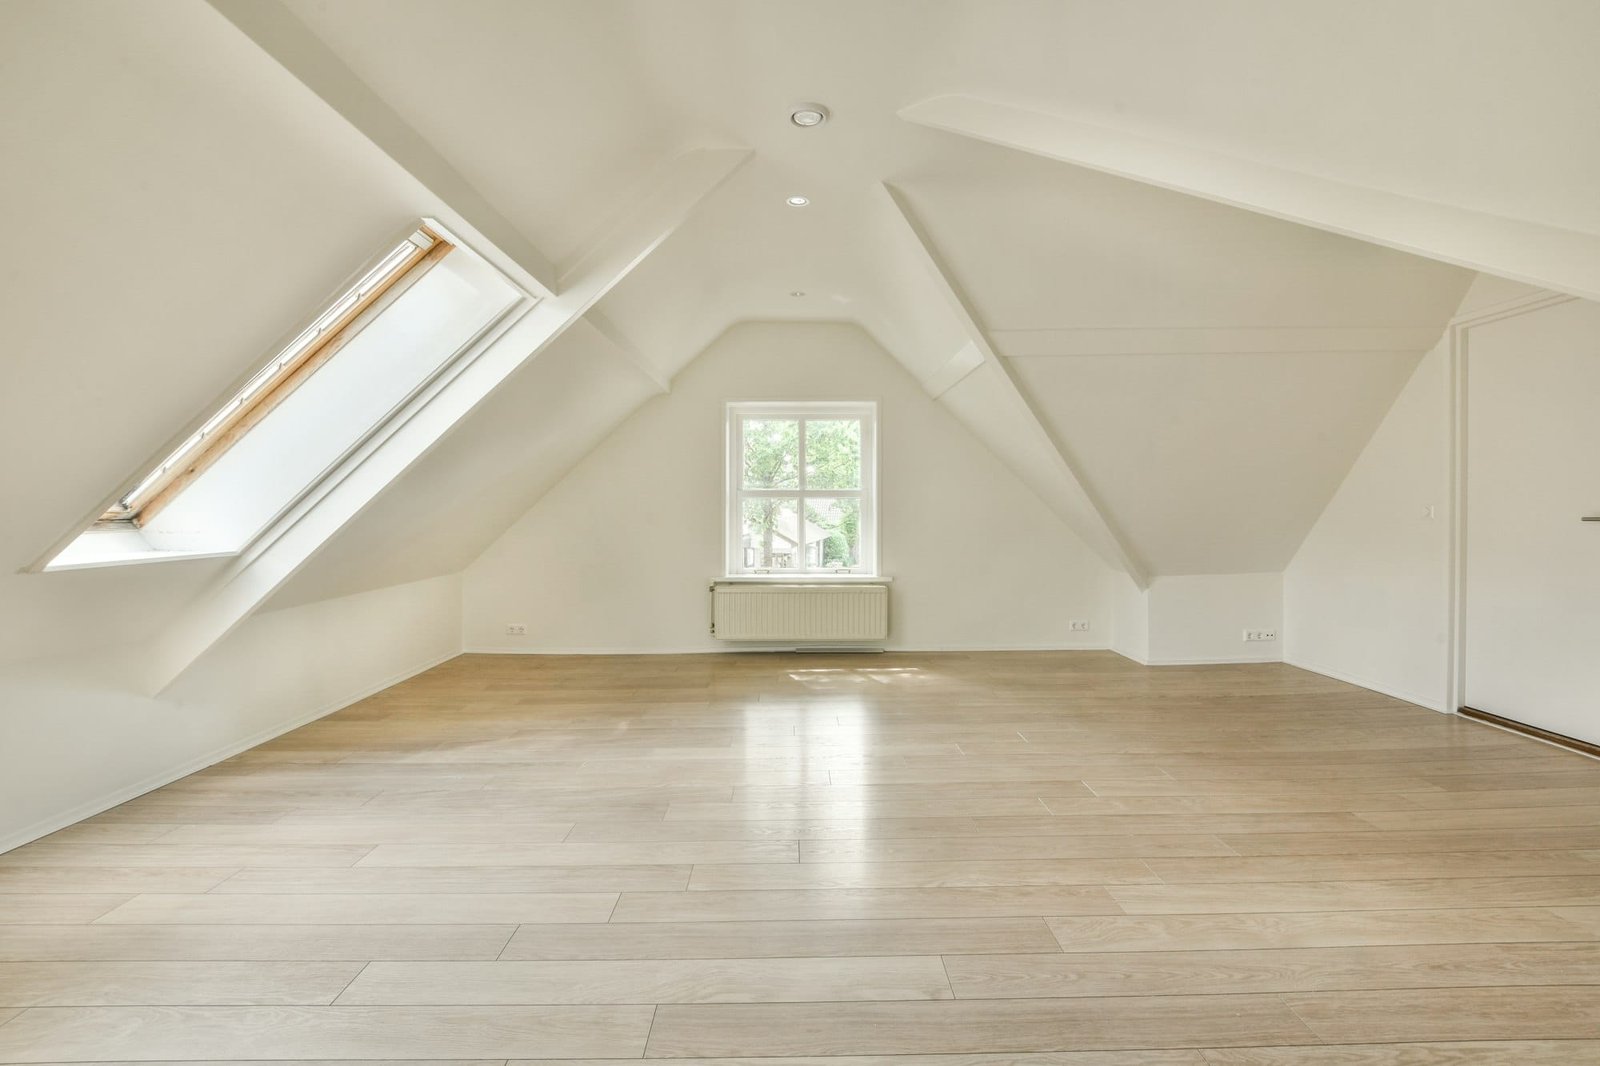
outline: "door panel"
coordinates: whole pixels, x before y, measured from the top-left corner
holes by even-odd
[[[1472,328],[1467,351],[1465,607],[1465,704],[1475,708],[1591,742],[1600,742],[1600,522],[1581,522],[1582,516],[1600,516],[1600,304],[1574,301]]]

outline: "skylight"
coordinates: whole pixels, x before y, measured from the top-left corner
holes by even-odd
[[[343,340],[360,328],[362,316],[403,279],[414,278],[449,252],[453,246],[423,225],[397,245],[263,367],[246,384],[190,436],[101,516],[101,523],[130,523],[137,525],[150,518],[334,354]]]
[[[533,299],[492,263],[427,218],[382,250],[250,374],[243,384],[206,409],[178,446],[149,462],[96,520],[39,565],[54,570],[237,554],[259,539],[290,529],[346,478],[357,477],[372,451],[426,407],[430,398],[532,305]]]

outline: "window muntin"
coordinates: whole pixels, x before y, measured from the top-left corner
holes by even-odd
[[[790,404],[740,403],[728,407],[728,574],[872,574],[876,572],[875,403]]]
[[[365,323],[363,316],[402,281],[412,282],[454,246],[423,225],[393,248],[336,299],[177,448],[107,510],[99,522],[139,525],[150,519],[325,362]]]

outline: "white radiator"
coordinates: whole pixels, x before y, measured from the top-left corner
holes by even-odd
[[[859,584],[836,585],[804,584],[717,583],[712,586],[712,633],[719,639],[741,641],[869,641],[886,639],[888,632],[888,589],[887,585]]]

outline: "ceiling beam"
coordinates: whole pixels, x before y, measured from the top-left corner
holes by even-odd
[[[278,0],[206,0],[218,12],[440,200],[440,219],[470,243],[487,247],[486,255],[497,250],[504,258],[495,262],[537,295],[551,295],[558,280],[552,263],[419,133],[368,86],[333,51]]]
[[[257,609],[347,523],[440,440],[515,371],[540,354],[620,282],[671,234],[751,156],[747,150],[703,149],[677,156],[650,184],[651,193],[630,206],[562,280],[560,293],[540,300],[530,295],[500,326],[501,333],[444,372],[250,546],[154,640],[145,659],[144,690],[158,696],[200,657]]]
[[[1600,236],[1452,206],[1276,167],[1248,159],[1097,126],[1012,105],[961,95],[935,97],[906,107],[898,113],[907,121],[1278,218],[1559,292],[1600,300]]]
[[[965,346],[951,362],[956,364],[951,376],[964,377],[979,365],[990,367],[1017,425],[1049,460],[1057,490],[1044,494],[1057,512],[1106,562],[1125,571],[1141,589],[1148,587],[1149,573],[1089,488],[1062,443],[1051,432],[1005,360],[997,354],[973,308],[901,192],[885,182],[883,187],[907,245],[920,261],[939,301],[951,311],[965,335],[971,351]],[[963,367],[962,359],[969,361],[974,351],[979,362]],[[940,383],[942,393],[952,385]]]

